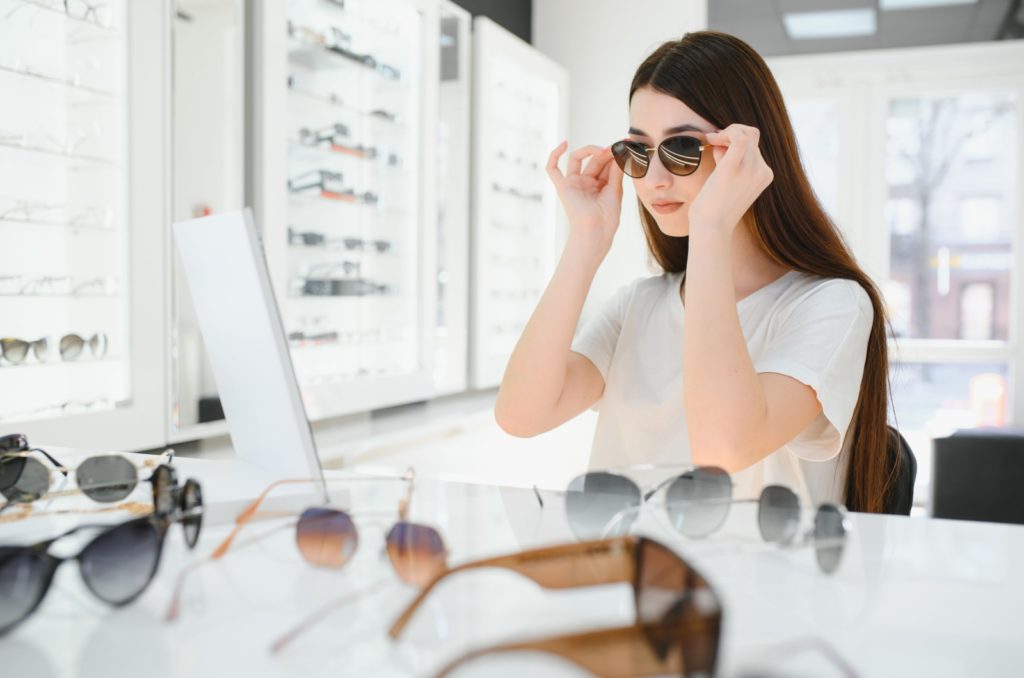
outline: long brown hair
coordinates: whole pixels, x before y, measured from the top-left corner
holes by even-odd
[[[814,195],[800,160],[795,137],[781,92],[765,61],[749,45],[732,35],[711,31],[687,33],[681,40],[663,43],[639,67],[630,86],[630,101],[638,88],[647,87],[676,98],[720,130],[735,122],[755,127],[760,131],[759,151],[775,175],[771,184],[755,201],[748,213],[756,242],[774,260],[787,268],[815,276],[855,280],[868,294],[874,311],[860,391],[849,433],[850,455],[845,486],[845,502],[852,511],[882,512],[900,469],[891,466],[886,452],[888,440],[887,413],[889,399],[886,315],[879,291],[870,278],[860,269],[838,230]],[[654,261],[666,272],[685,272],[688,253],[688,238],[664,235],[641,202],[639,210],[648,246]]]

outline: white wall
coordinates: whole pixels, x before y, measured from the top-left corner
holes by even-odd
[[[636,68],[661,42],[680,38],[686,32],[707,28],[707,0],[630,0],[533,0],[533,41],[535,47],[568,69],[570,76],[570,150],[586,144],[607,145],[626,136],[628,125],[628,89]],[[652,273],[631,182],[627,177],[623,201],[622,221],[612,250],[596,278],[584,309],[584,319],[617,289],[632,279]]]

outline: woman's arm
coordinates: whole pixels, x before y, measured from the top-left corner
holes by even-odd
[[[606,148],[584,147],[571,154],[565,176],[558,168],[557,163],[567,144],[563,142],[550,154],[547,170],[570,220],[570,235],[555,272],[515,347],[504,374],[495,408],[495,418],[504,431],[517,436],[532,436],[549,430],[574,417],[598,400],[603,392],[604,382],[600,373],[590,360],[571,351],[571,344],[583,305],[597,270],[610,248],[620,218],[623,175]],[[581,164],[590,157],[585,170]]]
[[[554,274],[514,349],[503,378],[495,408],[496,421],[509,434],[526,437],[545,432],[576,416],[597,401],[603,392],[604,382],[600,373],[590,360],[571,351],[571,344],[584,302],[597,269],[605,255],[587,244],[569,239]]]
[[[684,328],[684,395],[693,462],[697,464],[714,464],[733,472],[750,466],[797,436],[822,410],[814,390],[791,377],[774,373],[756,374],[740,325],[731,264],[733,231],[757,196],[771,183],[772,174],[757,149],[759,131],[748,126],[732,125],[722,132],[707,136],[714,149],[716,165],[690,210],[689,250],[685,290],[686,322]]]

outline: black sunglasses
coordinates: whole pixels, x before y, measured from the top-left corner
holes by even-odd
[[[38,608],[49,589],[58,567],[69,560],[78,560],[84,583],[96,597],[117,608],[128,604],[144,592],[157,573],[165,538],[171,522],[180,520],[185,528],[186,542],[191,549],[197,541],[202,518],[202,500],[200,487],[196,481],[189,479],[181,491],[179,509],[171,514],[158,512],[111,526],[86,525],[76,527],[59,536],[30,545],[16,546],[0,546],[0,635],[6,634],[26,619]],[[49,553],[51,546],[62,539],[87,529],[103,530],[74,556],[62,557]],[[162,466],[157,469],[166,469],[173,474],[173,468]]]
[[[633,178],[642,178],[647,174],[651,161],[656,150],[663,165],[671,173],[678,176],[686,176],[695,172],[700,164],[702,151],[706,148],[697,138],[690,136],[677,136],[667,138],[658,145],[657,149],[651,148],[639,142],[630,140],[622,140],[612,144],[611,151],[616,162],[625,174]]]

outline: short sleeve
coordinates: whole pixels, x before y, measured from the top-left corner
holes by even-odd
[[[585,322],[572,343],[571,350],[588,358],[598,369],[606,383],[614,354],[629,305],[636,288],[636,281],[620,288],[600,309],[598,313]]]
[[[858,400],[873,317],[873,308],[866,292],[855,281],[835,279],[823,282],[796,300],[790,308],[781,310],[778,322],[763,351],[755,362],[755,371],[785,374],[813,388],[822,406],[822,414],[786,446],[798,457],[812,461],[827,461],[840,453]]]

